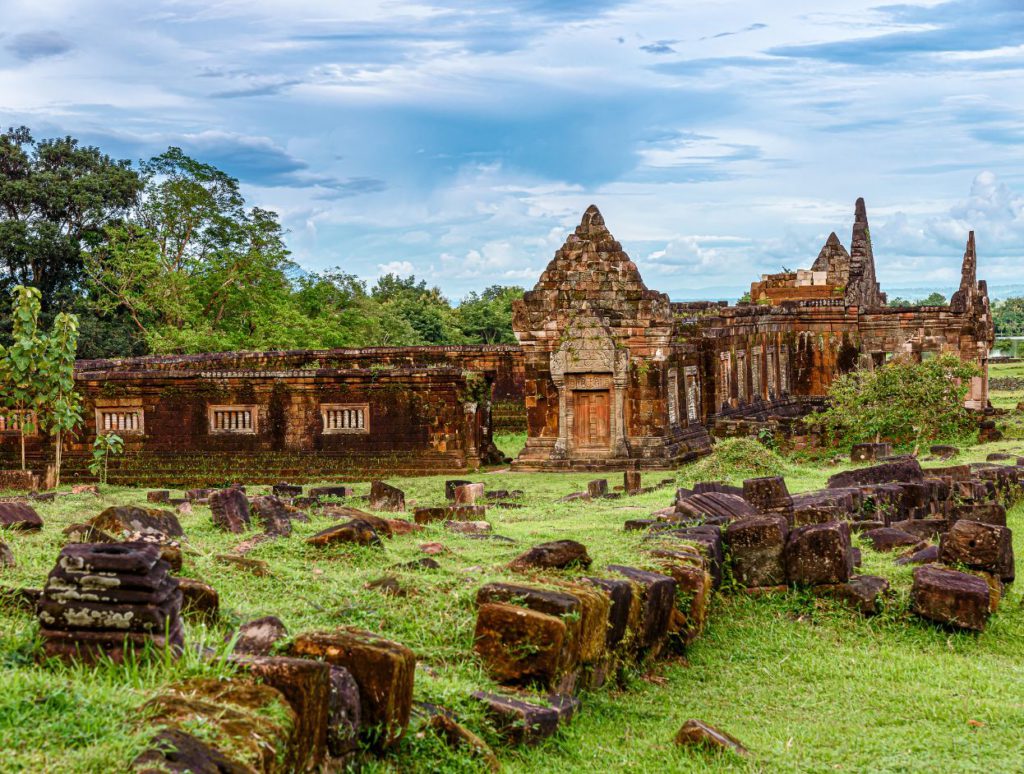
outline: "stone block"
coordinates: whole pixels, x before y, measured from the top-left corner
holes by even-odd
[[[391,746],[401,738],[408,724],[411,710],[416,657],[409,648],[369,632],[349,627],[345,627],[329,632],[316,632],[300,634],[293,642],[291,652],[295,657],[321,659],[333,665],[345,668],[359,686],[360,706],[364,737],[378,748]]]
[[[623,579],[588,577],[581,580],[593,585],[607,595],[610,604],[608,618],[608,626],[605,636],[605,645],[607,650],[612,650],[618,647],[625,637],[630,623],[634,601],[633,584],[628,580]]]
[[[239,654],[267,656],[271,654],[276,643],[287,637],[287,629],[281,620],[275,616],[268,616],[249,621],[239,627],[233,652]]]
[[[369,546],[382,547],[382,540],[374,528],[364,520],[354,519],[348,522],[330,527],[306,539],[308,544],[320,547],[337,544],[352,544],[362,546]]]
[[[0,502],[0,528],[7,529],[29,531],[35,531],[42,529],[43,523],[35,509],[25,503],[9,502]]]
[[[765,514],[774,513],[785,513],[792,510],[793,502],[783,477],[779,476],[771,476],[744,480],[743,485],[743,498],[760,512]]]
[[[608,494],[609,489],[607,479],[598,479],[588,482],[587,486],[588,492],[592,498],[598,498]]]
[[[333,486],[311,487],[308,491],[308,497],[318,500],[321,498],[335,498],[339,499],[354,496],[354,491],[351,487],[338,485],[339,486]],[[301,492],[293,496],[301,496]]]
[[[369,506],[371,510],[390,512],[400,512],[405,510],[405,496],[403,491],[382,481],[376,480],[371,483],[371,488],[369,500]]]
[[[216,590],[212,586],[192,578],[180,577],[178,582],[182,595],[182,614],[188,617],[194,617],[205,621],[209,624],[215,623],[219,616],[219,596]]]
[[[743,756],[748,752],[741,742],[734,737],[700,720],[690,719],[685,722],[674,737],[674,744],[681,746],[694,746],[708,748],[712,750],[726,751]]]
[[[632,633],[632,644],[635,654],[641,659],[648,656],[654,657],[661,649],[668,635],[674,608],[676,585],[675,580],[669,576],[658,573],[620,565],[610,565],[607,569],[626,578],[633,584],[634,598],[638,604],[638,612],[635,625],[636,629]]]
[[[861,537],[869,543],[874,550],[882,552],[890,552],[898,548],[905,548],[918,545],[921,541],[920,537],[902,530],[890,527],[882,527],[863,532]]]
[[[872,461],[893,455],[892,454],[892,446],[888,443],[859,443],[852,446],[850,457],[851,461],[856,462]]]
[[[701,519],[707,521],[715,517],[724,518],[726,522],[755,516],[759,515],[756,509],[741,496],[735,494],[716,492],[707,492],[694,494],[677,503],[676,511],[680,516]]]
[[[533,547],[514,559],[508,567],[515,571],[526,571],[532,569],[564,569],[570,567],[580,567],[585,569],[590,566],[591,560],[585,546],[575,541],[569,540],[561,540],[540,544]]]
[[[924,545],[918,544],[922,547],[915,546],[895,560],[895,564],[900,566],[908,564],[927,564],[939,561],[939,547],[936,545]]]
[[[954,521],[962,519],[998,526],[1006,527],[1006,509],[1002,504],[995,502],[958,504],[953,506],[951,511],[950,520]]]
[[[291,520],[292,516],[283,502],[277,496],[257,496],[251,499],[250,508],[251,519],[259,523],[267,534],[275,536],[287,537],[291,534],[292,528]]]
[[[147,501],[151,503],[168,503],[170,499],[170,490],[155,490],[147,492]]]
[[[468,483],[455,487],[454,492],[454,503],[457,505],[472,505],[484,498],[485,490],[485,485],[482,483]]]
[[[473,482],[466,480],[447,480],[444,485],[445,487],[445,498],[449,501],[454,501],[455,497],[455,490],[457,487],[473,483]]]
[[[852,548],[849,527],[844,521],[797,527],[789,533],[784,554],[787,580],[791,583],[805,585],[844,583],[849,580],[853,570]]]
[[[733,575],[740,584],[749,587],[774,586],[785,582],[786,575],[783,557],[788,531],[786,519],[782,517],[756,517],[735,522],[727,528],[726,535]]]
[[[495,725],[499,735],[507,743],[515,745],[521,744],[534,745],[555,734],[560,726],[569,723],[579,706],[579,700],[568,696],[551,696],[542,704],[542,699],[534,698],[530,701],[503,695],[484,692],[473,692],[472,697],[484,703],[487,714]]]
[[[627,494],[635,494],[641,490],[641,475],[639,471],[633,470],[624,471],[624,489]]]
[[[237,488],[230,488],[214,491],[209,496],[209,503],[214,525],[223,530],[236,534],[244,532],[249,526],[250,522],[249,503],[245,494]]]
[[[330,665],[330,689],[328,701],[327,731],[326,735],[327,749],[332,757],[343,758],[355,752],[358,748],[359,733],[361,726],[361,702],[358,684],[348,670],[340,666]]]
[[[1005,582],[1013,582],[1015,574],[1012,534],[1009,528],[966,520],[959,520],[941,537],[939,560],[949,564],[961,564],[974,569],[992,573]]]
[[[648,552],[661,571],[676,581],[675,607],[670,627],[670,631],[682,646],[689,645],[700,635],[706,622],[708,607],[712,591],[712,578],[705,568],[705,560],[698,553],[663,549],[655,549]]]
[[[875,576],[854,576],[846,583],[821,585],[814,588],[816,594],[833,597],[864,615],[874,615],[881,611],[881,600],[889,589],[889,582],[883,578]]]
[[[303,492],[303,485],[297,485],[281,482],[276,484],[272,485],[272,495],[279,498],[289,498],[302,496]]]
[[[479,605],[474,640],[474,648],[491,677],[501,684],[522,685],[537,684],[543,687],[550,687],[556,683],[567,662],[562,650],[566,647],[567,627],[562,618],[515,605],[496,603],[486,603]]]
[[[906,457],[864,468],[855,469],[836,474],[830,477],[828,481],[828,489],[895,482],[918,481],[923,478],[923,473],[919,462],[915,459]]]
[[[925,565],[914,570],[911,594],[911,610],[923,618],[952,627],[982,632],[989,616],[990,596],[989,585],[981,577],[934,565]]]

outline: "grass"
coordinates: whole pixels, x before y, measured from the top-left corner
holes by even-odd
[[[758,598],[722,593],[715,596],[707,630],[683,657],[657,663],[649,674],[631,674],[626,690],[602,690],[586,696],[580,716],[560,735],[531,750],[502,748],[469,693],[494,687],[473,655],[474,595],[481,583],[510,577],[503,565],[531,543],[569,537],[586,543],[598,571],[607,564],[641,562],[641,534],[623,532],[622,521],[650,513],[672,501],[671,487],[623,500],[558,503],[560,496],[583,489],[595,473],[524,474],[501,471],[474,475],[491,489],[524,489],[523,510],[489,510],[495,532],[518,540],[516,545],[451,535],[438,526],[388,541],[385,549],[312,549],[302,539],[334,522],[319,515],[289,538],[260,545],[248,555],[269,562],[273,574],[260,578],[214,560],[244,538],[215,531],[205,507],[181,519],[186,532],[184,574],[211,583],[220,593],[224,621],[214,629],[189,624],[186,639],[218,648],[239,622],[269,614],[279,615],[291,633],[346,624],[368,628],[409,645],[417,654],[416,699],[445,705],[495,746],[507,772],[682,771],[1018,771],[1024,746],[1024,615],[1019,592],[1011,590],[983,635],[953,634],[911,617],[906,610],[911,571],[863,546],[865,573],[884,575],[896,591],[885,613],[870,620],[803,591]],[[0,607],[0,741],[3,771],[103,772],[124,769],[152,733],[136,710],[162,686],[190,676],[223,674],[228,667],[190,655],[178,663],[160,661],[88,669],[36,664],[32,657],[37,628],[31,614]],[[0,570],[0,585],[40,587],[63,542],[62,528],[114,504],[146,504],[144,491],[110,488],[100,496],[74,494],[37,507],[46,524],[40,533],[4,533],[19,566]],[[409,733],[393,753],[364,767],[371,772],[479,771],[482,764],[465,752],[449,750],[430,734]],[[670,741],[683,720],[700,717],[740,738],[752,752],[745,759],[676,748]],[[782,459],[791,492],[815,489],[847,465],[798,465]],[[442,503],[444,477],[392,479],[406,491],[409,507]],[[396,570],[391,566],[423,556],[420,543],[439,541],[447,547],[437,571]],[[957,461],[979,460],[992,451],[1024,452],[1024,441],[1011,440],[963,450]],[[386,574],[395,574],[408,596],[385,596],[365,585]],[[1024,505],[1009,512],[1018,556],[1024,553]],[[739,483],[747,468],[719,468],[720,477]],[[498,439],[506,454],[516,453],[523,437]],[[684,467],[679,480],[693,478]]]

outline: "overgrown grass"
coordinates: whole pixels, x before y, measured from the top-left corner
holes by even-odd
[[[280,616],[292,633],[347,624],[365,627],[410,645],[419,657],[415,698],[445,705],[497,747],[504,766],[510,772],[679,771],[1018,771],[1024,750],[1024,612],[1018,591],[1012,589],[983,635],[953,634],[911,617],[906,610],[911,571],[862,545],[865,571],[891,580],[895,594],[884,614],[870,620],[802,591],[760,598],[720,594],[715,597],[707,630],[682,658],[658,663],[651,673],[631,675],[627,691],[604,690],[585,696],[582,713],[566,731],[535,749],[503,749],[469,693],[494,687],[473,655],[474,595],[482,582],[511,577],[503,565],[530,544],[565,537],[586,543],[598,572],[609,563],[642,563],[641,534],[623,532],[621,523],[669,504],[672,488],[617,500],[557,503],[560,496],[583,489],[595,473],[529,474],[485,472],[472,476],[492,489],[524,489],[523,510],[488,510],[495,532],[518,540],[515,545],[451,535],[439,526],[389,540],[384,549],[314,549],[302,539],[334,522],[320,514],[290,537],[258,546],[248,555],[268,561],[273,574],[259,578],[214,560],[243,539],[214,530],[206,507],[181,519],[187,534],[184,574],[213,584],[221,593],[223,622],[214,629],[189,624],[186,639],[218,647],[239,622],[271,613]],[[229,667],[190,656],[177,663],[71,669],[32,660],[37,624],[28,612],[0,609],[0,770],[106,772],[124,769],[150,735],[136,710],[162,686],[196,674],[225,674]],[[74,495],[37,506],[46,524],[40,533],[3,533],[19,564],[0,571],[0,585],[40,587],[64,540],[60,530],[113,504],[145,503],[144,491],[110,488],[102,496]],[[715,457],[680,471],[680,479],[718,478],[736,482],[747,476],[783,472],[793,492],[816,488],[848,464],[795,465],[760,447],[722,443]],[[449,750],[430,734],[409,733],[393,753],[366,766],[370,772],[478,771],[481,764],[464,752]],[[690,716],[716,724],[740,738],[752,751],[747,759],[677,749],[670,743],[677,728]],[[409,507],[442,503],[444,477],[392,480],[406,491]],[[424,556],[419,547],[425,540],[444,543],[440,571],[413,571],[392,566]],[[1009,441],[964,450],[958,461],[980,460],[990,451],[1024,451],[1024,442]],[[384,596],[365,585],[385,574],[395,574],[408,596]],[[1009,512],[1018,556],[1024,551],[1024,506]]]

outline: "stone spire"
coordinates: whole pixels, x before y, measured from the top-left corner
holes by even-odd
[[[951,310],[958,313],[964,313],[973,308],[975,299],[978,293],[978,285],[976,276],[977,270],[977,260],[974,231],[970,230],[963,259],[961,282],[959,288],[953,295],[950,301]]]
[[[812,271],[821,272],[827,272],[827,284],[845,287],[848,283],[850,268],[850,255],[840,241],[836,233],[832,232],[826,241],[812,267]]]
[[[884,306],[887,297],[880,290],[876,279],[875,266],[865,202],[863,198],[858,198],[855,207],[855,217],[851,240],[849,276],[847,285],[846,300],[848,304],[869,308]]]

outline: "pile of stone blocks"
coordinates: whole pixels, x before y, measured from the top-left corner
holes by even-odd
[[[65,546],[48,578],[37,606],[44,655],[51,657],[91,662],[105,656],[120,663],[129,651],[139,653],[147,646],[179,652],[183,645],[183,632],[180,617],[182,594],[168,564],[161,559],[159,548],[151,544],[105,543],[79,543]]]

